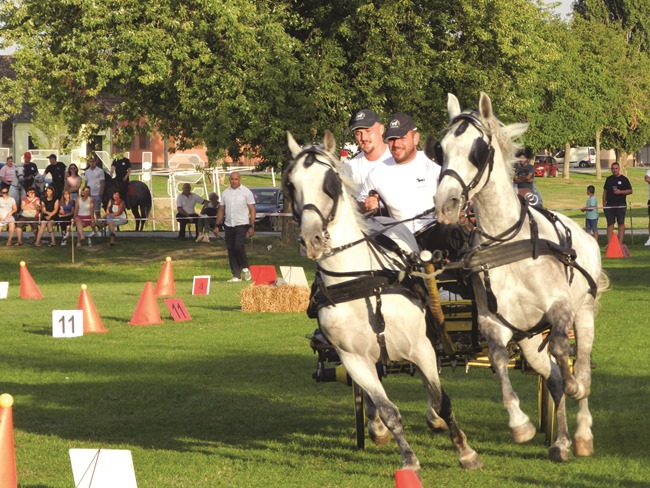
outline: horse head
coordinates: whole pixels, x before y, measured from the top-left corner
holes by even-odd
[[[516,147],[511,140],[523,134],[527,128],[527,124],[516,124],[505,127],[494,117],[491,101],[488,95],[481,92],[478,111],[461,111],[458,99],[452,94],[448,94],[448,113],[450,121],[441,143],[435,146],[437,159],[442,165],[441,177],[435,198],[435,204],[440,222],[451,224],[457,222],[461,211],[465,210],[471,199],[490,183],[501,182],[504,186],[511,186],[510,179],[502,177],[511,173],[512,167],[508,163]],[[493,178],[493,174],[499,174],[500,178]]]
[[[336,220],[339,203],[343,193],[342,184],[338,170],[338,159],[335,140],[333,134],[326,130],[323,145],[312,145],[301,148],[290,133],[288,133],[288,145],[293,158],[283,176],[283,190],[292,202],[294,219],[300,224],[300,242],[306,252],[307,257],[311,259],[319,259],[330,252],[331,248],[329,231],[328,226]]]

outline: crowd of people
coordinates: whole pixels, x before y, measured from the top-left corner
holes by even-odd
[[[105,187],[105,174],[103,169],[99,167],[97,158],[93,156],[89,157],[88,166],[82,176],[77,165],[73,163],[68,166],[58,160],[55,154],[48,155],[48,163],[42,177],[48,177],[51,181],[40,194],[36,182],[39,176],[39,172],[30,152],[26,152],[23,157],[22,172],[18,172],[12,156],[8,157],[6,163],[0,170],[0,231],[6,228],[8,235],[6,246],[22,246],[25,242],[23,234],[28,228],[34,233],[33,244],[37,247],[42,246],[45,232],[49,235],[49,247],[57,246],[56,227],[60,229],[61,245],[65,246],[74,226],[78,236],[77,247],[81,247],[87,237],[91,246],[90,238],[97,236],[107,227],[110,235],[109,245],[115,245],[115,229],[127,222],[125,201],[121,192],[127,189],[130,171],[130,161],[126,158],[114,161],[111,167],[111,175],[115,174],[118,184],[104,209],[104,214],[102,218],[102,197]],[[10,188],[15,188],[19,199],[12,197]],[[89,227],[91,231],[86,237],[84,229]]]

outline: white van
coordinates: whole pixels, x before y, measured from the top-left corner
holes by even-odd
[[[582,168],[589,167],[594,167],[596,164],[596,152],[595,147],[577,147],[575,148],[571,148],[570,159],[570,165],[577,165]],[[554,156],[559,165],[564,163],[565,151],[561,150]]]

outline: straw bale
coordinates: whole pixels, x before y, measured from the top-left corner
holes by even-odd
[[[241,307],[243,312],[271,312],[275,313],[298,312],[305,312],[308,306],[310,291],[309,287],[290,285],[273,286],[263,285],[254,286],[252,285],[243,289],[240,294]]]

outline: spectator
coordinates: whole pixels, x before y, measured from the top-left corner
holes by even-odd
[[[12,156],[8,156],[6,162],[6,163],[0,170],[0,174],[1,188],[6,188],[8,189],[16,178],[16,169],[14,165],[14,160]]]
[[[56,241],[54,231],[54,226],[59,210],[59,200],[56,198],[54,189],[51,185],[46,188],[44,197],[40,200],[42,205],[41,212],[41,219],[37,236],[34,245],[40,248],[42,237],[46,229],[46,227],[50,237],[50,247],[54,247],[56,245]]]
[[[30,152],[24,152],[23,175],[23,185],[26,189],[33,186],[36,190],[36,177],[39,173],[37,165],[32,161],[32,156]],[[42,195],[38,195],[39,197]]]
[[[6,246],[10,246],[15,229],[15,217],[18,213],[15,199],[9,195],[8,188],[2,188],[0,191],[1,192],[0,205],[0,232],[4,226],[8,226],[8,240]]]
[[[78,235],[78,241],[76,247],[80,248],[85,238],[83,230],[84,228],[89,226],[93,229],[96,224],[94,214],[94,200],[90,193],[90,188],[86,185],[82,190],[81,195],[75,202],[73,217]],[[94,235],[94,231],[93,234],[89,235],[89,245],[91,245],[90,238]]]
[[[356,113],[349,121],[349,127],[353,132],[357,144],[361,152],[350,160],[343,163],[343,172],[355,182],[355,193],[360,191],[370,171],[376,166],[380,164],[394,164],[392,157],[387,144],[383,141],[383,136],[385,128],[378,115],[372,110],[365,109]]]
[[[59,214],[58,219],[60,223],[62,231],[62,237],[61,246],[65,246],[67,239],[69,236],[69,231],[74,212],[75,200],[72,200],[70,192],[68,190],[64,190],[63,195],[59,203]]]
[[[416,126],[411,117],[403,113],[397,113],[391,116],[384,135],[393,158],[393,163],[379,165],[371,170],[363,185],[359,198],[366,212],[379,209],[379,200],[383,201],[391,217],[397,220],[413,219],[416,215],[433,208],[433,199],[436,192],[441,167],[427,158],[423,152],[417,150],[420,135]],[[434,217],[430,216],[407,221],[405,225],[415,232],[434,222]]]
[[[78,168],[76,164],[73,163],[68,166],[66,173],[66,175],[64,187],[64,191],[68,191],[70,194],[72,199],[75,200],[79,197],[79,190],[82,183],[82,179],[78,172]]]
[[[219,196],[213,192],[209,196],[209,202],[204,205],[199,216],[196,227],[197,229],[197,235],[196,242],[210,242],[209,232],[213,230],[216,224],[216,218],[219,206]]]
[[[39,222],[39,218],[41,209],[41,202],[34,188],[30,186],[27,190],[26,198],[25,196],[21,202],[21,215],[16,224],[17,241],[14,245],[19,246],[23,245],[22,235],[23,231],[23,227],[29,225],[36,236],[36,234]]]
[[[527,149],[518,151],[516,155],[519,165],[515,167],[515,174],[513,178],[513,181],[520,195],[526,197],[526,195],[531,193],[536,197],[530,200],[533,205],[543,207],[541,194],[536,190],[534,183],[534,165],[531,164],[532,152],[530,148],[525,148]]]
[[[103,169],[98,166],[98,160],[96,156],[92,156],[88,161],[88,166],[84,173],[85,183],[90,189],[90,194],[93,199],[94,205],[94,218],[93,222],[99,221],[100,217],[102,198],[105,188],[105,173]],[[93,224],[92,231],[88,236],[93,237],[96,235],[97,228],[95,224]]]
[[[219,207],[217,215],[217,222],[224,222],[225,239],[232,276],[227,282],[240,282],[242,273],[246,282],[251,279],[245,245],[246,236],[253,237],[254,233],[255,213],[255,199],[251,191],[241,184],[241,176],[237,171],[230,174],[230,187],[225,190],[222,195],[222,203]],[[213,232],[218,238],[219,232],[219,226],[215,225]]]
[[[648,227],[648,232],[649,236],[647,241],[646,241],[644,245],[646,246],[650,246],[650,169],[646,171],[645,178],[644,178],[647,184],[648,182],[648,196],[647,209],[649,218]]]
[[[113,191],[113,195],[106,207],[106,211],[105,216],[107,224],[109,228],[110,236],[109,246],[115,246],[115,227],[118,227],[127,223],[126,209],[124,200],[121,198],[119,190],[117,188]]]
[[[129,181],[129,177],[131,172],[131,163],[127,157],[113,160],[111,167],[111,177],[114,178],[119,190],[121,198],[124,199],[127,193]]]
[[[632,194],[633,192],[629,179],[620,173],[620,164],[615,162],[610,167],[612,174],[607,178],[603,187],[603,201],[604,211],[607,222],[607,238],[609,243],[613,233],[615,221],[618,225],[618,238],[621,245],[623,244],[625,229],[625,220],[627,203],[626,196]]]
[[[598,240],[598,206],[597,199],[595,196],[595,188],[592,184],[587,187],[587,192],[588,198],[585,207],[581,208],[581,211],[586,212],[585,217],[586,221],[585,230],[597,240]]]
[[[186,240],[186,226],[193,223],[196,224],[198,217],[198,215],[195,210],[195,205],[198,204],[204,205],[208,202],[198,195],[191,192],[191,185],[188,183],[184,183],[182,189],[182,193],[178,195],[176,200],[177,210],[176,218],[179,224],[179,229],[178,240]],[[197,230],[197,237],[198,235],[198,228]]]
[[[60,198],[64,189],[66,173],[66,168],[65,164],[61,162],[57,162],[57,157],[54,153],[48,156],[49,163],[44,172],[44,176],[50,174],[52,181],[56,194],[56,198]]]

